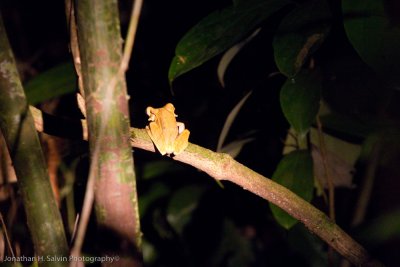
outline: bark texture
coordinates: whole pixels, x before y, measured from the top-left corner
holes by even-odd
[[[6,141],[16,173],[19,188],[23,201],[27,217],[27,221],[31,234],[38,262],[40,266],[66,266],[69,262],[57,261],[60,257],[68,256],[69,252],[62,221],[57,205],[52,192],[44,158],[32,115],[31,115],[17,69],[14,57],[8,41],[4,25],[0,15],[0,128]]]
[[[108,239],[103,241],[115,244],[127,254],[136,259],[140,265],[140,243],[141,237],[136,188],[136,183],[133,162],[132,150],[130,144],[130,127],[128,107],[128,98],[124,74],[121,67],[122,51],[122,39],[120,33],[119,18],[117,0],[103,1],[80,0],[75,2],[77,23],[78,39],[81,61],[81,67],[86,107],[88,125],[91,162],[96,177],[95,184],[95,205],[97,220],[101,229],[107,233]]]

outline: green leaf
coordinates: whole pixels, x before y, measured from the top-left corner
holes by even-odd
[[[319,107],[321,95],[321,80],[317,72],[303,71],[293,78],[287,79],[281,90],[280,97],[281,108],[286,118],[297,133],[303,136],[307,133],[310,127],[315,120]]]
[[[158,161],[152,161],[145,164],[144,165],[142,171],[142,178],[143,180],[147,180],[158,177],[165,174],[172,173],[179,171],[183,169],[182,166],[179,165],[174,162],[170,161],[160,160]]]
[[[388,167],[396,165],[396,159],[398,159],[400,148],[400,140],[399,138],[400,134],[400,130],[397,125],[397,127],[382,129],[370,134],[364,141],[361,152],[360,159],[362,161],[377,161],[376,156],[379,155],[379,159],[378,162],[379,166],[384,166]]]
[[[331,112],[331,113],[321,116],[321,121],[323,126],[328,129],[336,131],[336,132],[346,134],[353,137],[366,138],[371,134],[375,132],[380,131],[384,129],[396,128],[397,125],[391,121],[374,116],[359,116],[357,117],[349,115],[345,115],[335,112]]]
[[[307,201],[311,201],[313,193],[313,163],[312,158],[309,152],[304,150],[298,150],[286,155],[280,162],[272,177],[272,180],[286,187]],[[270,207],[275,218],[280,225],[287,229],[289,229],[298,222],[283,210],[276,206],[270,203]]]
[[[371,222],[362,227],[358,235],[363,241],[376,246],[382,245],[389,240],[394,240],[400,237],[400,210],[396,209],[389,212],[383,214],[376,218]]]
[[[234,6],[236,6],[246,1],[247,0],[232,0]]]
[[[226,266],[235,267],[250,266],[254,262],[255,256],[252,247],[251,239],[245,236],[231,220],[225,219],[223,225],[221,236],[221,240],[217,248],[216,247],[215,252],[211,260],[211,264],[208,266]],[[229,259],[229,264],[226,264],[228,257]]]
[[[322,240],[315,235],[310,232],[303,224],[297,224],[288,231],[288,243],[291,249],[298,254],[302,256],[306,263],[306,266],[315,267],[328,266],[327,261],[326,245]]]
[[[397,1],[369,0],[342,0],[342,6],[344,17],[344,25],[346,33],[352,45],[364,62],[365,62],[372,68],[379,73],[394,78],[398,77],[400,73],[400,49],[400,27],[398,17],[400,14],[389,14],[389,12],[398,13],[398,9],[391,7]]]
[[[359,118],[355,118],[337,113],[333,112],[320,117],[321,121],[324,126],[329,129],[337,131],[337,132],[347,134],[351,136],[364,138],[375,129],[379,128],[370,121],[372,120],[363,120]]]
[[[143,260],[146,264],[148,266],[154,266],[156,261],[157,260],[159,256],[159,252],[155,246],[155,245],[150,242],[144,238],[142,240],[142,250]]]
[[[310,55],[318,48],[325,39],[329,32],[330,28],[330,22],[331,16],[328,4],[325,0],[312,0],[304,3],[299,6],[287,15],[285,17],[282,21],[274,38],[273,44],[275,61],[280,71],[288,77],[292,77],[296,75]]]
[[[25,93],[30,104],[33,105],[40,103],[46,100],[66,94],[75,92],[76,86],[76,77],[75,70],[72,63],[68,62],[59,65],[53,68],[38,75],[24,85]]]
[[[145,216],[151,204],[159,199],[168,195],[168,193],[169,195],[171,190],[165,184],[157,182],[158,183],[154,183],[144,194],[143,193],[139,199],[139,207],[140,215],[141,217]]]
[[[272,15],[291,2],[284,0],[249,0],[247,1],[239,1],[234,5],[219,11],[215,11],[202,20],[196,25],[181,39],[176,48],[175,55],[171,63],[169,71],[169,79],[170,83],[179,76],[199,66],[208,60],[229,48],[252,32],[258,24]]]
[[[182,234],[185,227],[190,222],[192,213],[197,207],[200,199],[205,191],[205,187],[193,185],[189,186],[186,186],[178,190],[173,196],[170,201],[168,205],[167,212],[167,219],[170,224],[178,234]]]

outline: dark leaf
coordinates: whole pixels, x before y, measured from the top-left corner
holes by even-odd
[[[154,161],[144,164],[142,171],[142,179],[146,180],[161,176],[162,175],[169,173],[173,173],[182,170],[182,167],[170,161],[161,160],[159,161]]]
[[[328,129],[334,130],[340,133],[348,134],[354,137],[360,137],[364,138],[377,127],[370,121],[364,120],[357,118],[353,118],[349,116],[342,115],[338,113],[332,113],[321,116],[321,121],[324,126]]]
[[[33,105],[37,104],[49,99],[60,96],[65,94],[72,93],[76,90],[76,75],[75,70],[72,63],[67,62],[59,65],[49,70],[38,75],[24,85],[25,93],[30,104]]]
[[[139,209],[141,217],[145,216],[150,205],[154,202],[163,197],[167,196],[170,192],[171,190],[165,184],[161,183],[157,182],[159,183],[154,183],[144,195],[143,193],[139,199]]]
[[[360,230],[359,237],[366,242],[372,244],[379,245],[378,246],[383,244],[389,240],[394,240],[400,237],[400,209],[395,210],[387,212],[375,219]]]
[[[298,150],[286,155],[280,162],[272,177],[272,180],[286,187],[307,201],[312,200],[313,190],[313,163],[312,158],[309,152],[304,150]],[[298,221],[278,207],[270,203],[271,210],[275,218],[280,225],[287,229],[291,228]]]
[[[317,72],[301,71],[296,77],[287,79],[281,90],[280,97],[281,108],[286,118],[297,133],[303,136],[307,133],[311,125],[315,120],[319,108],[321,93],[321,80]]]
[[[400,67],[399,63],[400,59],[400,24],[398,18],[400,14],[390,14],[393,12],[398,12],[398,9],[390,8],[390,1],[376,0],[342,0],[342,6],[344,17],[344,24],[347,36],[355,49],[362,59],[372,68],[379,73],[398,80],[400,72]]]
[[[323,241],[319,238],[311,233],[304,225],[300,224],[296,224],[288,233],[288,241],[290,246],[293,250],[301,255],[307,262],[307,266],[311,267],[315,267],[328,266],[327,261],[327,255],[325,245]]]
[[[300,5],[286,16],[282,21],[275,36],[273,43],[275,61],[280,71],[288,77],[293,77],[298,73],[307,59],[320,45],[325,40],[330,28],[330,22],[331,16],[328,4],[325,0],[311,0]]]
[[[175,192],[170,201],[168,205],[167,212],[167,220],[177,233],[182,234],[185,227],[190,221],[192,217],[192,212],[198,207],[199,201],[203,194],[206,188],[199,186],[193,185],[184,187]]]
[[[239,230],[232,221],[227,219],[224,221],[221,241],[215,252],[214,256],[211,259],[212,263],[211,266],[226,266],[226,262],[227,258],[229,258],[229,263],[227,266],[234,267],[251,266],[251,264],[254,260],[255,256],[252,250],[252,245],[249,239],[242,233]],[[256,229],[248,229],[250,232]],[[249,228],[252,226],[248,226]]]
[[[176,48],[175,55],[171,63],[169,71],[169,79],[170,83],[179,76],[199,66],[213,57],[229,48],[244,38],[261,22],[277,12],[283,7],[291,3],[286,0],[251,0],[249,1],[240,1],[233,6],[214,12],[202,20],[196,25],[181,39]]]

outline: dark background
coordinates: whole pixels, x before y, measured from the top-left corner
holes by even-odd
[[[239,114],[228,137],[228,141],[251,134],[254,141],[245,146],[237,160],[252,169],[270,178],[279,161],[288,125],[279,107],[279,90],[286,78],[281,75],[269,75],[278,71],[272,56],[272,34],[285,10],[267,22],[262,31],[233,61],[226,74],[226,87],[222,88],[218,81],[216,71],[220,55],[177,79],[170,88],[168,82],[168,68],[173,57],[176,44],[185,33],[202,18],[217,9],[230,5],[231,1],[165,1],[145,0],[130,66],[126,76],[129,89],[132,126],[142,128],[147,124],[147,117],[143,111],[148,106],[158,107],[173,101],[180,119],[191,132],[190,142],[215,150],[218,138],[227,115],[238,101],[249,91],[254,91]],[[282,229],[273,219],[267,202],[231,184],[225,184],[225,189],[221,189],[212,179],[192,168],[169,162],[179,170],[171,174],[167,172],[152,180],[141,179],[148,163],[161,158],[157,155],[135,149],[135,161],[139,177],[138,188],[140,197],[146,196],[154,183],[167,184],[170,194],[186,186],[198,186],[206,190],[182,237],[167,225],[167,202],[170,195],[153,202],[142,218],[143,235],[149,243],[153,244],[158,256],[149,266],[211,266],[210,261],[219,255],[226,257],[219,266],[235,266],[231,259],[246,259],[237,250],[224,248],[229,252],[221,252],[221,240],[236,234],[248,243],[246,247],[252,249],[254,258],[251,266],[310,266],[310,257],[319,261],[317,254],[326,247],[307,232],[302,225],[298,225],[288,232]],[[2,0],[0,7],[11,44],[18,62],[22,79],[26,81],[62,62],[71,60],[68,44],[69,40],[63,1],[22,1]],[[371,71],[359,58],[349,43],[339,22],[335,21],[329,38],[315,56],[320,64],[336,74],[340,74],[344,66],[325,63],[350,57],[352,64],[345,66],[363,73],[362,83],[371,86]],[[390,167],[381,167],[367,217],[367,222],[382,213],[399,207],[398,153],[392,159]],[[388,266],[400,265],[398,238],[389,239],[379,245],[367,242],[360,237],[369,251]],[[352,234],[349,223],[358,189],[337,189],[337,213],[339,225]],[[346,99],[341,98],[337,92],[327,87],[326,94],[335,108],[347,110],[346,101],[366,102],[375,100],[374,96],[386,98],[373,90],[366,92],[350,92]],[[74,102],[74,96],[63,96],[59,114],[80,117]],[[120,1],[120,12],[122,36],[124,36],[130,15],[131,1]],[[84,143],[74,144],[64,157],[85,153],[86,147]],[[89,233],[86,250],[94,254],[99,245],[89,239],[95,235],[94,226]],[[351,72],[343,71],[341,83],[352,83]],[[316,197],[313,203],[322,210],[327,210],[322,200]],[[391,115],[399,115],[397,107],[393,107]],[[363,166],[359,166],[360,170],[355,177],[362,176]],[[338,12],[337,3],[332,3],[333,11]],[[301,239],[312,240],[307,246]],[[81,178],[81,192],[84,187],[84,178]],[[357,144],[362,142],[358,139],[350,139]],[[30,242],[26,235],[26,245]],[[231,222],[234,226],[229,228]]]

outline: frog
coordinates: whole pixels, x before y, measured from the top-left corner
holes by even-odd
[[[171,157],[179,154],[187,148],[190,132],[187,128],[186,130],[183,122],[177,122],[176,117],[174,104],[168,102],[166,105],[160,108],[154,108],[150,106],[146,108],[146,113],[149,117],[148,121],[150,122],[148,126],[146,126],[146,130],[152,141],[157,149],[162,155],[166,155]]]

